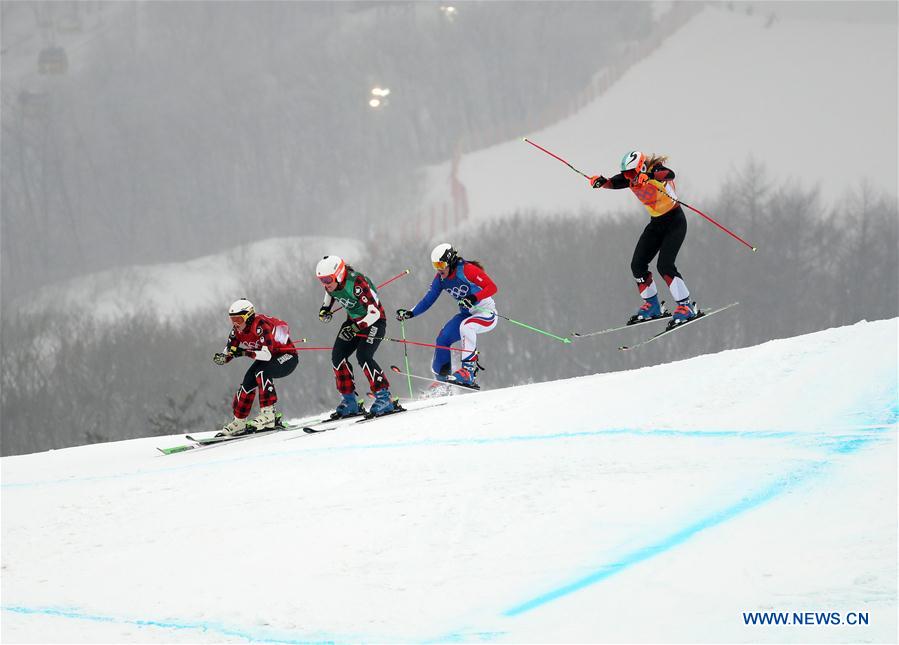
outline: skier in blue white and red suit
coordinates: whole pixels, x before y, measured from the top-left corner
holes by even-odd
[[[492,296],[497,292],[497,287],[478,261],[465,261],[449,243],[436,245],[431,254],[432,265],[437,271],[429,289],[418,304],[410,310],[398,309],[395,317],[400,321],[419,316],[429,309],[444,290],[457,301],[460,311],[444,325],[436,340],[436,344],[443,347],[435,349],[432,370],[439,381],[453,381],[462,385],[475,386],[478,368],[477,335],[490,331],[496,327],[498,320],[495,303]],[[451,352],[447,347],[460,340],[463,351],[460,368],[451,374]]]

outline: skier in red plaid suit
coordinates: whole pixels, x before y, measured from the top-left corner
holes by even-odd
[[[277,427],[280,423],[281,413],[275,411],[277,396],[273,379],[286,377],[295,370],[298,364],[296,351],[291,342],[287,323],[277,318],[256,313],[253,304],[245,299],[239,299],[232,304],[228,312],[233,326],[224,352],[215,353],[213,359],[216,364],[223,365],[240,355],[255,359],[245,374],[242,384],[234,396],[232,404],[234,419],[222,428],[223,434],[234,435]],[[258,389],[260,412],[254,420],[247,421]]]

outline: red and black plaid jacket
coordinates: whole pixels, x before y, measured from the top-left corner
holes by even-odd
[[[256,314],[250,324],[240,331],[233,327],[227,341],[227,354],[234,356],[240,350],[252,352],[267,347],[273,357],[294,350],[290,337],[289,327],[287,323],[275,317]]]

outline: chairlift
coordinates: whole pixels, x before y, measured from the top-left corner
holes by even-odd
[[[39,54],[38,64],[39,73],[44,74],[65,74],[68,69],[68,58],[64,48],[57,46],[52,46],[43,48]]]
[[[40,116],[44,115],[48,112],[50,99],[49,94],[44,91],[33,91],[26,89],[20,92],[18,96],[18,100],[23,112],[27,116]]]

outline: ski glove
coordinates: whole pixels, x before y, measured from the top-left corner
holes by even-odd
[[[463,298],[458,301],[459,308],[470,309],[477,304],[477,299],[473,296],[470,295]]]
[[[402,321],[413,318],[415,316],[411,310],[404,309],[400,309],[396,310],[396,318],[398,321]]]
[[[319,311],[319,318],[322,323],[328,323],[332,319],[332,315],[328,307],[322,306]]]
[[[339,332],[338,337],[344,341],[348,341],[352,340],[359,331],[359,327],[354,323],[351,322],[342,326]]]
[[[591,176],[588,180],[593,188],[600,188],[609,180],[601,175],[597,176]]]
[[[213,357],[213,362],[218,365],[223,365],[230,361],[232,357],[230,354],[220,352],[216,352]]]

